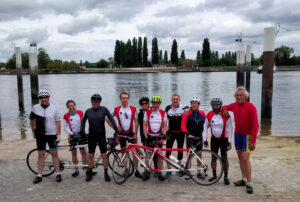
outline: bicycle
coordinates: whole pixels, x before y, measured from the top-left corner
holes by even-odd
[[[191,179],[198,184],[208,186],[213,184],[219,181],[223,174],[223,164],[222,160],[219,155],[209,150],[203,150],[195,151],[198,144],[203,144],[199,139],[197,144],[192,146],[186,149],[170,148],[163,148],[158,145],[162,144],[164,140],[160,138],[164,137],[160,135],[153,140],[154,148],[135,144],[129,144],[125,151],[122,158],[115,158],[113,164],[113,177],[115,182],[120,185],[124,183],[129,177],[128,172],[126,172],[127,166],[127,161],[129,158],[129,151],[137,158],[141,165],[141,166],[145,168],[147,172],[152,174],[158,172],[179,172],[180,174],[188,176],[188,179]],[[186,156],[182,161],[182,165],[178,165],[175,161],[168,158],[162,154],[162,151],[183,151],[188,152]],[[168,163],[172,165],[173,169],[153,169],[152,167],[153,159],[155,154],[161,158]],[[150,159],[149,166],[146,165],[139,153],[141,152],[134,151],[137,149],[145,149],[153,152]],[[216,173],[216,179],[209,181],[208,178],[210,178],[214,175],[211,167],[211,161],[212,157],[216,158],[217,162]],[[114,174],[116,170],[119,174],[121,169],[123,174],[124,175],[120,175]]]
[[[70,146],[72,145],[68,145],[56,146],[59,151],[60,163],[59,167],[61,172],[65,169],[71,169],[80,168],[84,169],[88,168],[88,165],[84,164],[81,162],[77,164],[72,164],[74,163],[70,160],[63,160],[65,159],[69,159],[71,155],[70,155],[69,151],[72,149],[83,148],[87,151],[88,144],[80,144],[82,145]],[[124,151],[119,150],[115,148],[117,144],[115,143],[114,138],[108,138],[107,145],[107,151],[108,149],[107,155],[109,160],[108,164],[111,170],[112,170],[112,163],[116,155],[118,155]],[[28,152],[26,159],[26,163],[30,171],[34,173],[35,174],[37,174],[38,149],[36,148]],[[46,177],[52,175],[55,171],[51,156],[50,151],[51,150],[47,149],[45,151],[45,162],[43,170],[43,177]],[[100,153],[95,155],[94,160],[94,168],[96,168],[100,165],[102,165],[102,158]],[[134,173],[133,165],[132,161],[129,167],[129,176],[130,176]]]

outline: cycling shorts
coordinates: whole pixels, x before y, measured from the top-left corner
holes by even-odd
[[[223,139],[215,138],[211,138],[211,151],[215,152],[217,155],[220,148],[221,152],[221,156],[227,156],[227,151],[226,149],[228,145],[228,138],[221,138]]]
[[[121,138],[120,136],[119,141],[122,148],[126,147],[127,143],[126,145],[127,140],[129,144],[130,143],[135,144],[135,140],[134,139],[130,140],[125,139],[127,138]],[[126,135],[126,136],[131,137],[135,136],[134,135],[133,133],[129,133],[127,134]]]
[[[107,147],[106,136],[104,135],[98,136],[100,135],[89,135],[88,138],[88,146],[89,152],[90,154],[95,153],[96,147],[98,144],[101,153],[106,153],[107,151]]]
[[[202,136],[198,139],[187,138],[189,137],[186,135],[186,147],[188,148],[192,146],[195,146],[196,144],[196,151],[202,150],[203,146],[202,145]]]
[[[235,137],[235,146],[236,150],[242,150],[244,152],[250,153],[251,151],[250,149],[251,135],[237,134],[236,132]]]
[[[68,134],[68,141],[70,145],[70,149],[73,150],[77,149],[73,147],[79,145],[83,145],[86,143],[81,141],[80,141],[78,137],[75,142],[74,141],[72,146],[71,143],[71,136],[72,135]],[[84,149],[84,147],[80,147],[82,148],[78,148],[80,149]]]
[[[49,150],[57,150],[57,145],[56,143],[57,135],[37,135],[36,138],[36,142],[38,150],[44,150],[46,149],[46,145],[48,142]]]

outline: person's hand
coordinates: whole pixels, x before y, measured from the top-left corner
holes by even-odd
[[[210,147],[209,146],[207,139],[205,142],[204,140],[204,147],[206,148]]]
[[[148,135],[146,134],[144,135],[145,139],[148,139]]]
[[[231,149],[231,143],[227,143],[226,151],[232,150]]]
[[[196,138],[192,135],[188,135],[188,138]]]
[[[57,137],[55,141],[57,145],[60,141],[60,135],[57,135]]]
[[[227,109],[223,109],[222,113],[224,114],[222,115],[226,117],[229,116],[228,110]]]
[[[120,132],[122,131],[121,126],[118,126],[117,128],[119,133]]]
[[[256,150],[255,149],[255,146],[257,145],[254,144],[250,144],[249,150],[250,149],[252,151]]]

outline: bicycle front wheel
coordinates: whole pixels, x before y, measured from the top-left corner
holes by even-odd
[[[38,170],[37,166],[38,160],[38,149],[32,149],[28,154],[26,158],[26,162],[29,169],[31,171],[35,174],[37,174],[37,170]],[[52,175],[55,171],[51,157],[49,150],[45,150],[45,162],[44,167],[42,173],[43,171],[43,177],[46,177]]]
[[[201,185],[209,186],[219,181],[223,174],[223,163],[221,158],[215,153],[209,150],[203,150],[196,152],[196,155],[192,155],[189,157],[186,170],[187,170],[192,180]],[[216,175],[214,176],[212,171],[216,171]]]
[[[124,183],[127,179],[129,177],[130,171],[130,166],[133,166],[132,163],[131,159],[130,159],[128,154],[125,154],[124,158],[122,152],[116,152],[114,157],[113,166],[112,164],[113,169],[112,174],[113,172],[113,177],[115,182],[120,185]]]

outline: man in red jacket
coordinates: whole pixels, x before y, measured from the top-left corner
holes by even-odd
[[[228,117],[228,111],[232,111],[234,115],[235,123],[235,145],[239,159],[240,167],[243,179],[233,183],[237,186],[246,186],[247,193],[253,193],[253,187],[251,183],[251,174],[250,153],[255,149],[256,139],[259,127],[256,107],[251,103],[247,101],[249,94],[243,87],[238,87],[235,93],[236,102],[229,105],[223,107],[223,115]]]

